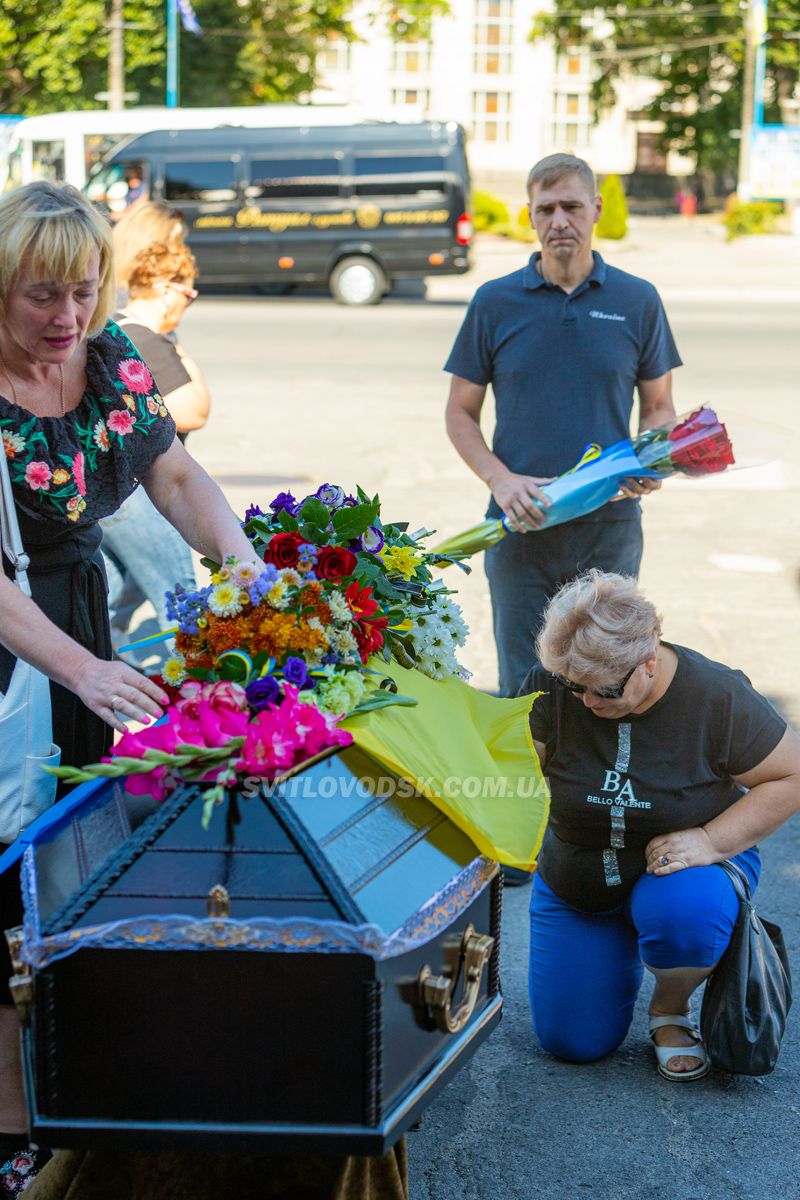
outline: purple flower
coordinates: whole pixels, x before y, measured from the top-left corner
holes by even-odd
[[[336,485],[325,483],[316,491],[315,496],[328,507],[335,510],[341,507],[345,500],[345,496],[344,489]]]
[[[246,510],[244,518],[244,523],[246,523],[253,517],[264,516],[264,513],[258,504],[251,504]]]
[[[296,515],[299,506],[296,499],[291,492],[280,492],[270,504],[270,508],[275,515],[281,511],[285,511],[292,516]]]
[[[246,695],[249,706],[254,712],[258,713],[278,703],[281,697],[280,684],[271,674],[252,681],[245,687]]]
[[[369,526],[365,532],[361,535],[360,540],[362,550],[376,554],[382,549],[385,543],[385,538],[380,528],[376,526]]]
[[[288,657],[283,668],[283,677],[286,682],[300,689],[307,687],[309,683],[309,678],[307,665],[303,659],[296,657]]]
[[[324,655],[321,661],[323,665],[334,665],[339,662],[340,656],[338,652],[334,651],[330,651]]]

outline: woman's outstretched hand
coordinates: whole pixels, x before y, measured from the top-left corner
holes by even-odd
[[[665,875],[691,867],[707,865],[722,861],[726,857],[717,851],[705,829],[698,827],[663,835],[659,835],[650,841],[645,850],[648,874]]]
[[[168,703],[168,696],[155,682],[128,665],[116,660],[109,661],[93,658],[78,669],[71,687],[86,706],[118,732],[126,732],[126,719],[148,724],[162,715],[162,706]]]

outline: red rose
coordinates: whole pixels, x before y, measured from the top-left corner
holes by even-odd
[[[356,555],[345,547],[335,546],[326,546],[321,549],[318,555],[314,569],[319,579],[336,580],[352,575],[358,563]]]
[[[265,563],[271,564],[278,568],[293,568],[297,566],[299,559],[299,546],[304,543],[304,539],[299,532],[282,532],[273,535],[264,553],[264,559]]]
[[[711,409],[700,408],[669,432],[668,437],[670,443],[669,458],[674,469],[690,476],[700,476],[721,471],[734,463],[733,449],[726,429]]]

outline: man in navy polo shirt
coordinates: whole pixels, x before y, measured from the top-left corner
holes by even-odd
[[[639,497],[661,485],[658,481],[625,481],[624,497],[582,518],[535,533],[544,516],[537,502],[549,504],[539,486],[573,467],[590,441],[605,447],[628,436],[635,389],[639,395],[639,431],[667,423],[675,417],[671,394],[671,371],[681,363],[658,293],[650,283],[610,266],[591,247],[592,231],[602,207],[591,168],[579,157],[557,153],[538,162],[527,181],[530,217],[542,247],[524,269],[482,285],[474,296],[445,368],[453,376],[447,410],[447,432],[460,455],[492,492],[487,516],[507,514],[514,530],[485,554],[498,656],[501,695],[514,696],[535,660],[535,643],[546,603],[560,586],[591,566],[636,577],[643,554]],[[489,383],[495,395],[496,423],[491,451],[484,439],[478,422]]]

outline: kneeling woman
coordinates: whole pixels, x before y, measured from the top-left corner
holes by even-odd
[[[538,644],[541,663],[528,674],[522,692],[542,691],[531,712],[532,736],[551,787],[552,807],[531,899],[530,995],[534,1029],[544,1049],[567,1060],[588,1062],[614,1051],[626,1036],[645,966],[655,977],[649,1024],[661,1074],[669,1080],[699,1079],[710,1068],[701,1039],[688,1014],[690,997],[727,949],[739,903],[728,875],[714,864],[732,857],[756,888],[761,868],[757,844],[800,807],[800,740],[742,674],[689,649],[662,641],[660,617],[632,579],[593,570],[562,588],[550,603]]]

